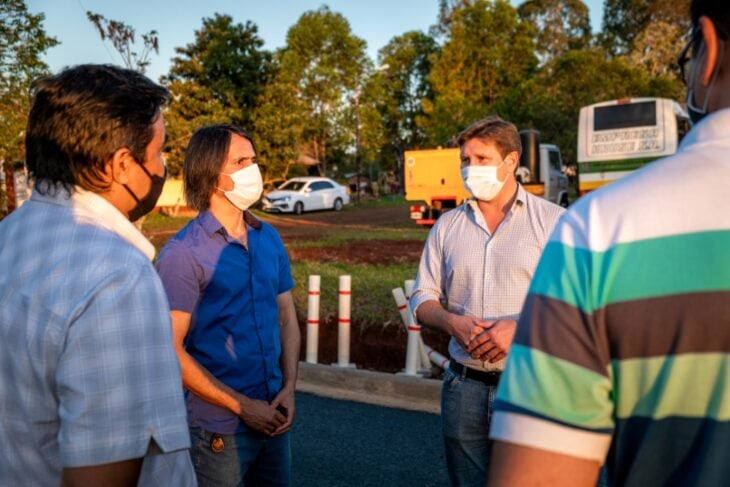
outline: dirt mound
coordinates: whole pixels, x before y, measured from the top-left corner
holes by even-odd
[[[414,240],[355,240],[344,246],[330,247],[295,248],[289,247],[289,255],[292,260],[304,260],[320,262],[336,262],[350,264],[388,265],[397,264],[418,264],[425,243]],[[284,237],[284,241],[287,245],[292,239]]]

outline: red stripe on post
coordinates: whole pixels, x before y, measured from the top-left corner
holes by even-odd
[[[346,291],[340,290],[339,293],[341,295],[350,295],[351,293],[351,291]]]
[[[320,295],[320,292],[318,291],[308,291],[308,295]]]
[[[319,320],[307,320],[307,324],[319,324]]]
[[[407,307],[407,305],[401,305],[403,306],[398,306],[399,311],[405,310]]]
[[[350,319],[340,318],[338,320],[339,323],[350,323],[351,320]]]
[[[421,327],[419,326],[414,326],[412,325],[408,327],[409,332],[410,331],[420,331],[421,329]]]

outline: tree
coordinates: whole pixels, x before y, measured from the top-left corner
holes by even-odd
[[[195,32],[195,41],[184,47],[175,48],[177,55],[172,61],[172,66],[165,82],[180,81],[193,82],[209,91],[213,98],[223,105],[237,110],[234,121],[245,127],[249,126],[256,106],[256,101],[268,78],[271,59],[271,53],[262,49],[264,42],[258,35],[256,25],[250,21],[234,24],[230,15],[215,14],[213,18],[203,18],[203,28]]]
[[[203,126],[218,123],[231,121],[237,116],[237,110],[225,106],[213,96],[209,89],[191,81],[176,80],[168,83],[168,88],[172,94],[172,101],[165,111],[165,117],[167,137],[165,148],[166,163],[171,176],[181,176],[185,150],[189,140],[195,130]]]
[[[33,80],[48,73],[48,66],[40,59],[43,53],[59,43],[55,38],[47,36],[43,28],[44,14],[30,14],[23,0],[4,0],[0,5],[0,81],[0,167],[4,161],[9,163],[25,160],[24,142],[27,117],[30,107],[30,85]],[[5,197],[0,194],[0,201]]]
[[[577,132],[578,115],[581,107],[591,104],[612,99],[645,96],[676,97],[674,80],[667,77],[650,77],[644,69],[634,66],[619,58],[606,59],[605,52],[599,49],[571,51],[553,61],[535,76],[525,81],[509,93],[497,106],[497,112],[515,123],[521,128],[534,128],[540,130],[544,142],[554,143],[559,146],[565,160],[569,162],[576,162]]]
[[[280,144],[268,146],[272,152],[262,153],[273,167],[283,167],[291,160],[274,162],[273,158],[290,157],[295,153],[308,156],[320,162],[322,170],[326,173],[330,149],[352,144],[354,131],[352,104],[354,94],[360,87],[370,63],[365,52],[366,42],[353,35],[348,22],[341,14],[332,12],[325,6],[317,10],[304,13],[288,31],[286,46],[277,53],[277,72],[273,81],[274,86],[283,88],[287,94],[286,98],[277,95],[270,90],[265,90],[256,118],[259,140],[276,140],[279,130],[289,131],[287,136],[279,138]],[[287,122],[298,126],[277,124],[277,117],[286,116]]]
[[[132,51],[132,47],[135,43],[135,29],[129,25],[119,21],[107,19],[103,16],[99,14],[87,11],[87,17],[94,25],[97,29],[103,42],[108,39],[120,55],[123,63],[126,68],[135,70],[145,74],[146,69],[150,63],[149,57],[152,52],[159,53],[159,40],[157,31],[153,30],[142,35],[143,45],[141,52]]]
[[[419,124],[424,116],[422,100],[433,100],[433,91],[428,78],[431,68],[431,59],[439,50],[434,38],[421,32],[411,31],[395,37],[385,46],[380,49],[378,57],[381,68],[372,75],[365,87],[366,101],[372,100],[372,104],[365,103],[367,118],[365,122],[364,148],[374,154],[370,157],[375,158],[377,151],[388,169],[400,169],[402,165],[402,154],[404,150],[422,148],[426,141],[426,133]],[[374,106],[377,112],[371,113],[366,109],[370,106]],[[391,161],[398,161],[395,165]]]
[[[536,41],[537,54],[543,63],[574,49],[582,49],[588,47],[591,39],[590,21],[588,8],[582,0],[527,0],[518,7],[519,16],[524,20],[532,24],[537,34]]]
[[[633,40],[633,47],[627,58],[632,64],[643,67],[652,76],[670,76],[674,74],[678,74],[675,68],[677,55],[681,50],[685,42],[684,36],[685,32],[680,25],[669,23],[663,20],[651,20],[646,26]],[[677,79],[678,84],[682,81]]]
[[[489,114],[494,104],[511,88],[533,73],[537,64],[532,26],[518,18],[516,10],[505,0],[463,0],[451,13],[445,43],[439,54],[435,56],[429,80],[435,93],[433,102],[424,100],[424,110],[428,116],[423,121],[432,145],[443,145],[468,124]]]
[[[604,0],[603,26],[601,36],[601,43],[608,51],[614,54],[626,54],[634,50],[634,41],[639,34],[644,31],[649,23],[653,21],[663,21],[671,25],[678,26],[681,32],[686,32],[690,27],[688,14],[689,10],[689,0],[668,1],[664,0]]]

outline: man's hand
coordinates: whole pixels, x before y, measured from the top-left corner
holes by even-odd
[[[254,430],[262,433],[271,436],[284,424],[286,423],[287,419],[281,412],[277,411],[276,406],[265,401],[261,400],[246,399],[241,400],[241,411],[239,415],[246,425]]]
[[[294,387],[287,387],[285,386],[279,393],[272,402],[271,405],[280,412],[285,411],[286,421],[273,432],[272,436],[278,435],[284,433],[290,429],[295,415],[295,400]]]
[[[471,316],[465,316],[450,314],[448,318],[448,322],[449,332],[465,350],[467,350],[473,335],[473,330],[482,331],[480,330],[490,322],[481,322],[478,318]]]
[[[472,329],[468,344],[465,348],[472,358],[493,363],[505,358],[512,343],[515,333],[517,324],[515,320],[500,320],[492,321],[480,322]]]

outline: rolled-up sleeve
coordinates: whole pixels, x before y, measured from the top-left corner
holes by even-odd
[[[427,239],[420,261],[414,290],[409,302],[411,311],[417,316],[417,310],[420,305],[427,301],[439,301],[445,294],[444,286],[442,276],[443,276],[442,239],[439,222],[438,220],[431,230]]]

